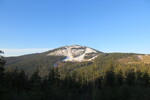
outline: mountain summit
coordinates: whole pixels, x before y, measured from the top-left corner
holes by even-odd
[[[46,55],[51,56],[66,56],[66,58],[62,61],[89,61],[93,59],[98,56],[98,55],[102,53],[102,52],[99,51],[85,46],[77,45],[72,45],[68,46],[64,46],[53,50],[49,53]]]

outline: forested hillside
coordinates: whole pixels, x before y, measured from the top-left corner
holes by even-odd
[[[139,59],[137,54],[109,53],[111,54],[103,54],[91,61],[79,62],[67,62],[59,61],[63,57],[57,57],[47,58],[43,59],[43,57],[36,55],[36,58],[29,57],[27,62],[24,60],[18,64],[13,67],[7,65],[4,72],[4,64],[5,62],[3,58],[1,58],[1,68],[0,73],[1,77],[0,92],[0,100],[34,100],[32,99],[39,100],[150,100],[150,64],[144,63]],[[33,66],[32,74],[27,73]],[[46,72],[42,70],[49,70]]]

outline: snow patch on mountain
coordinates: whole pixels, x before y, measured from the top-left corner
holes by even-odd
[[[72,45],[70,46],[66,46],[53,50],[54,51],[46,55],[53,56],[66,56],[66,58],[62,61],[89,61],[97,57],[98,54],[99,56],[99,52],[91,48],[84,46],[76,45]],[[88,57],[86,60],[87,55]]]

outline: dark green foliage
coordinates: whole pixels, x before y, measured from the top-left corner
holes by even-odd
[[[0,84],[2,83],[4,75],[4,68],[5,62],[4,58],[0,55],[0,79],[1,83]],[[0,54],[4,52],[0,51]]]
[[[4,98],[4,94],[5,90],[3,86],[4,86],[5,82],[4,81],[4,66],[5,62],[2,56],[0,55],[0,94],[0,98]],[[4,52],[0,51],[0,54],[3,53]]]
[[[112,67],[107,71],[106,71],[105,75],[106,73],[104,80],[104,84],[107,86],[111,86],[112,88],[115,84],[115,75],[113,67]]]
[[[149,87],[150,85],[150,78],[147,72],[143,73],[143,75],[141,79],[141,85],[145,87]]]
[[[120,71],[116,73],[115,77],[116,81],[116,85],[119,86],[123,85],[124,82],[123,73],[120,69]]]
[[[120,100],[120,98],[123,100],[143,100],[143,98],[147,100],[150,99],[149,92],[150,94],[149,81],[149,76],[146,72],[144,73],[139,71],[135,72],[133,70],[129,70],[123,77],[123,73],[121,70],[116,73],[114,72],[114,68],[112,67],[110,68],[106,71],[104,76],[100,76],[94,80],[92,81],[86,81],[85,80],[84,85],[81,80],[77,80],[79,79],[76,72],[66,72],[64,78],[61,78],[59,69],[57,67],[55,68],[51,68],[48,76],[42,79],[39,75],[39,70],[35,71],[33,75],[29,78],[25,75],[24,71],[18,71],[16,68],[14,71],[5,73],[5,78],[4,80],[5,84],[3,84],[4,90],[3,92],[2,90],[3,96],[4,97],[0,100],[21,100],[19,99],[26,100],[71,100]]]
[[[41,77],[39,75],[38,70],[35,72],[34,73],[31,77],[30,82],[30,89],[29,93],[30,91],[30,96],[29,96],[31,100],[35,100],[33,99],[38,100],[42,100],[42,96],[41,87]]]
[[[14,66],[12,70],[4,72],[4,68],[1,72],[3,77],[0,84],[0,100],[150,100],[150,79],[148,70],[150,66],[149,64],[121,64],[117,62],[117,59],[130,56],[135,54],[105,54],[101,55],[92,62],[57,62],[58,66],[52,67],[51,64],[56,63],[56,59],[51,60],[46,63],[49,58],[45,58],[38,56],[37,60],[32,60],[30,58],[32,64],[24,63],[24,67],[28,68],[34,65],[32,75],[27,73],[22,70],[22,67],[16,67]],[[45,73],[42,69],[47,67],[48,73],[43,77],[40,72]],[[37,69],[36,63],[41,65]],[[0,64],[4,67],[4,62]],[[48,69],[46,64],[50,65]]]
[[[95,82],[99,89],[100,88],[101,88],[103,84],[103,80],[104,80],[102,76],[101,76],[97,78]]]
[[[130,86],[133,86],[135,83],[136,78],[135,73],[133,70],[129,70],[125,75],[126,79],[125,77],[125,83]]]
[[[35,70],[39,70],[39,72],[40,76],[44,77],[44,76],[48,75],[49,71],[50,68],[54,66],[54,64],[57,64],[57,62],[62,60],[63,59],[65,58],[61,56],[47,56],[43,54],[33,54],[31,55],[27,55],[18,57],[6,58],[5,59],[7,62],[5,68],[6,66],[6,71],[10,71],[15,69],[17,67],[18,70],[24,70],[26,74],[28,74],[30,77],[34,72]]]

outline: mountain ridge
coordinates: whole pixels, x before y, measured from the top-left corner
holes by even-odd
[[[42,77],[43,76],[48,75],[49,71],[50,68],[57,67],[66,69],[70,71],[75,70],[84,69],[86,70],[92,66],[98,66],[100,69],[101,70],[111,65],[107,65],[103,67],[103,65],[116,62],[124,65],[133,64],[137,64],[141,63],[150,64],[150,56],[148,55],[144,55],[132,53],[104,53],[102,52],[86,46],[75,45],[71,45],[69,46],[64,46],[51,50],[41,53],[30,54],[16,57],[7,57],[5,58],[6,62],[5,69],[6,67],[6,71],[11,71],[16,68],[20,70],[24,70],[27,74],[31,75],[37,70],[39,70]]]

